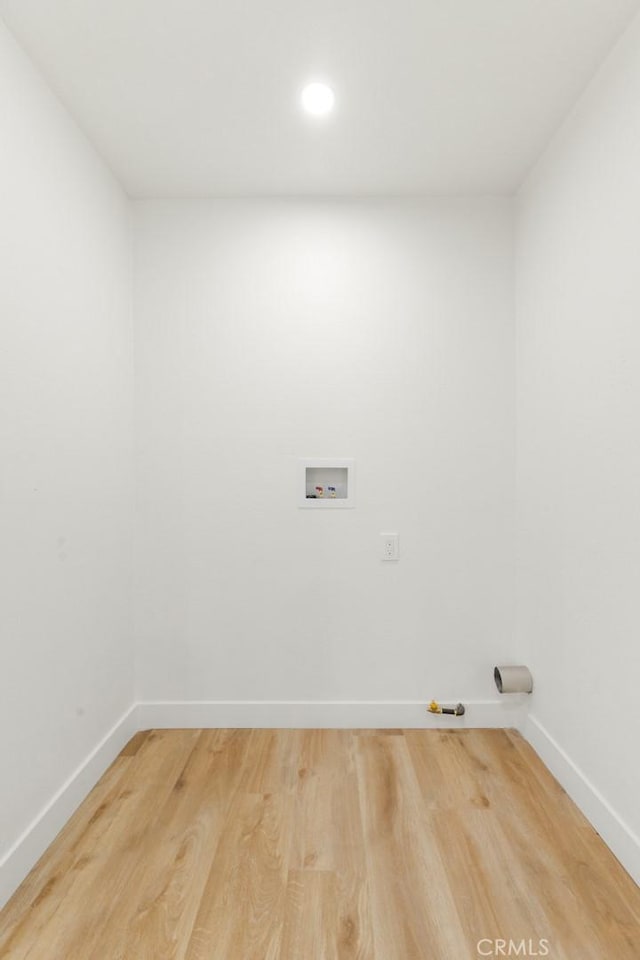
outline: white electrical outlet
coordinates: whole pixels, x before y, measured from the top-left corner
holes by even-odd
[[[382,561],[395,561],[399,560],[399,539],[397,533],[381,533],[382,549]]]

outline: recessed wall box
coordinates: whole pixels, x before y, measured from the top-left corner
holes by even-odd
[[[351,508],[355,507],[355,463],[354,459],[336,458],[328,458],[314,459],[300,459],[298,486],[300,507],[322,509]]]

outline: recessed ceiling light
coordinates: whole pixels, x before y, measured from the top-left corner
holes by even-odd
[[[307,85],[302,91],[301,100],[303,107],[306,112],[315,116],[321,116],[329,114],[333,108],[335,100],[334,92],[328,85],[318,82],[314,82]]]

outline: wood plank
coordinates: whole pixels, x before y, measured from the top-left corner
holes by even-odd
[[[140,731],[133,736],[120,753],[120,756],[135,756],[144,743],[151,731],[149,730]]]
[[[438,960],[468,954],[469,945],[465,938],[456,907],[455,896],[447,881],[446,869],[435,839],[425,828],[425,813],[418,784],[405,738],[380,736],[358,739],[357,754],[360,795],[373,922],[375,955],[382,960],[405,960],[429,957]]]
[[[289,873],[284,927],[282,945],[279,955],[280,960],[299,960],[315,958],[323,960],[339,960],[340,954],[338,946],[338,898],[335,874],[329,871],[294,870]]]
[[[238,793],[231,806],[225,827],[202,897],[184,960],[229,960],[232,956],[249,960],[275,960],[279,955],[285,912],[289,834],[287,828],[291,813],[291,794],[250,794]]]
[[[349,730],[307,730],[302,732],[296,790],[290,863],[294,873],[305,871],[328,871],[332,877],[337,912],[333,920],[335,928],[333,940],[339,960],[367,960],[373,956],[373,930],[370,912],[364,840],[354,748],[356,739]],[[304,885],[305,897],[311,888]],[[302,881],[294,881],[294,891]]]

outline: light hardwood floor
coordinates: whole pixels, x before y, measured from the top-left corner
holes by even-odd
[[[350,960],[473,960],[512,947],[555,960],[637,960],[640,955],[640,891],[520,736],[511,731],[177,730],[140,733],[116,760],[0,915],[0,957],[24,960]]]

